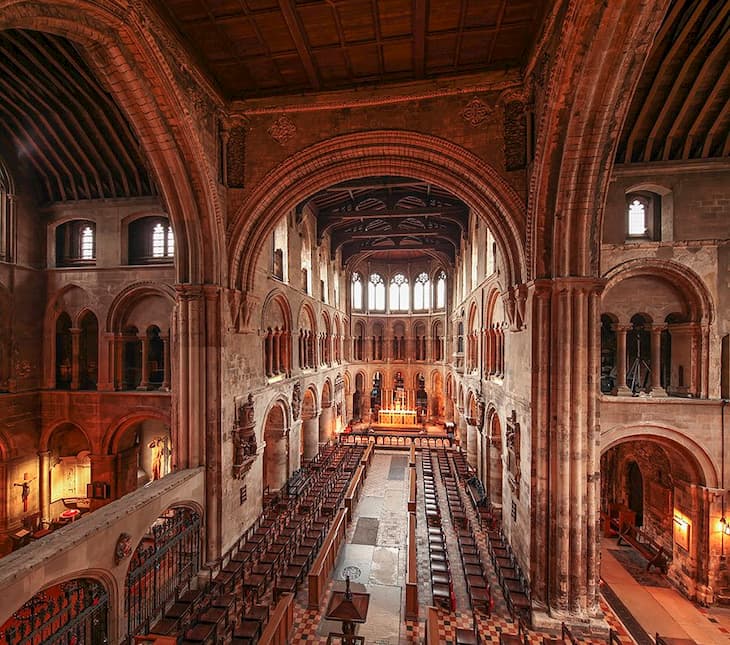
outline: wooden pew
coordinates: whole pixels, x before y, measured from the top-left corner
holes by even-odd
[[[418,604],[417,555],[416,528],[416,512],[409,512],[408,534],[407,541],[407,559],[406,582],[406,606],[405,615],[408,620],[416,620],[418,616]]]
[[[370,466],[374,452],[374,443],[369,442],[361,458],[361,465],[365,466],[365,476],[367,475],[367,471]]]
[[[415,444],[411,443],[409,458],[409,467],[415,467],[416,465],[416,451]]]
[[[316,559],[313,564],[308,577],[309,588],[308,605],[310,609],[318,609],[321,603],[329,581],[330,574],[334,568],[340,546],[345,539],[348,513],[347,509],[341,508],[335,515],[333,521]]]
[[[415,467],[411,467],[409,470],[409,486],[408,509],[409,512],[416,512],[417,498],[417,472]]]
[[[626,526],[622,530],[617,541],[618,546],[623,541],[632,547],[647,560],[647,565],[646,570],[649,571],[651,566],[655,566],[665,574],[667,573],[668,562],[663,548],[656,545],[653,541],[648,539],[641,531],[632,526]]]
[[[261,645],[286,645],[290,642],[289,638],[293,625],[294,615],[293,594],[285,593],[281,597],[279,601],[271,614],[268,622],[258,642]]]
[[[363,486],[365,467],[366,466],[360,465],[356,470],[345,494],[344,498],[344,502],[348,515],[348,522],[352,520],[352,516],[353,510]]]
[[[440,645],[441,642],[439,632],[439,623],[438,610],[434,607],[430,606],[427,610],[427,614],[425,628],[424,645]]]

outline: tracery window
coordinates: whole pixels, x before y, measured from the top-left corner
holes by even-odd
[[[446,304],[446,275],[444,271],[441,271],[437,277],[436,284],[436,309],[444,309]]]
[[[407,311],[409,307],[409,283],[407,278],[401,273],[397,273],[391,280],[390,285],[389,302],[391,311]]]
[[[353,272],[351,280],[351,288],[352,308],[355,310],[362,310],[363,306],[363,294],[362,279],[360,273],[356,272]]]
[[[383,279],[379,274],[373,273],[370,277],[368,287],[368,306],[371,311],[385,311],[385,287]]]
[[[427,273],[423,272],[417,276],[414,285],[414,303],[413,308],[418,311],[430,309],[431,301],[431,282]]]

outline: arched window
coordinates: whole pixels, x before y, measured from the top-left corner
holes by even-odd
[[[352,308],[355,310],[362,310],[363,306],[363,295],[362,278],[359,272],[353,272],[351,282],[351,288]]]
[[[426,310],[430,308],[431,292],[431,284],[430,279],[427,273],[423,272],[417,276],[414,285],[414,295],[413,299],[414,303],[413,308],[418,311],[422,310]]]
[[[95,258],[95,223],[83,220],[75,220],[59,225],[56,229],[56,266],[66,266],[93,263]]]
[[[407,311],[409,308],[409,283],[407,278],[401,273],[397,273],[391,280],[390,284],[389,303],[391,311]]]
[[[128,225],[128,260],[130,264],[138,264],[168,262],[174,258],[174,252],[175,248],[173,231],[167,218],[154,216],[137,219]]]
[[[647,217],[648,205],[645,199],[639,197],[635,197],[630,199],[628,207],[628,236],[645,236],[647,232]]]
[[[287,218],[283,216],[276,226],[273,233],[273,241],[272,272],[275,277],[285,282],[288,282],[288,258],[287,254],[288,248],[288,237]]]
[[[368,287],[368,306],[371,311],[385,311],[385,288],[383,279],[378,273],[373,273],[370,277]]]
[[[442,271],[437,275],[436,286],[436,309],[444,309],[446,305],[446,275],[444,271]]]

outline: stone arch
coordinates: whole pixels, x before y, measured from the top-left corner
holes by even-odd
[[[276,398],[269,407],[264,418],[263,434],[264,444],[262,485],[264,490],[277,491],[283,487],[288,479],[290,454],[289,436],[290,424],[288,402],[282,398]]]
[[[115,609],[119,595],[119,586],[117,580],[109,570],[98,568],[89,568],[70,571],[49,580],[43,580],[42,585],[28,589],[17,609],[5,621],[0,623],[0,634],[5,635],[5,630],[12,626],[13,620],[28,602],[35,606],[35,601],[41,601],[38,605],[42,607],[42,598],[46,598],[46,608],[49,613],[45,615],[45,620],[52,624],[59,619],[58,614],[54,614],[55,609],[61,607],[61,601],[58,586],[75,581],[88,580],[101,586],[107,597],[106,612],[106,636],[108,637],[115,632]],[[58,594],[58,602],[54,603],[53,596]],[[90,604],[85,610],[94,612]],[[115,639],[109,638],[110,642]],[[42,592],[44,596],[39,597]],[[48,601],[50,596],[50,606]],[[98,606],[96,602],[92,603]]]
[[[192,94],[212,110],[219,99],[207,92],[207,82],[195,74],[193,64],[174,69],[150,32],[165,29],[140,8],[133,6],[121,13],[111,4],[108,8],[92,1],[70,2],[63,0],[52,0],[44,3],[17,3],[4,9],[0,21],[0,29],[29,29],[51,33],[67,38],[83,47],[92,70],[99,75],[136,132],[176,231],[176,280],[180,283],[221,283],[226,268],[221,261],[223,251],[222,206],[218,197],[216,177],[199,136],[200,120],[192,107],[188,87],[193,87]],[[185,76],[183,84],[173,81]]]
[[[492,503],[501,507],[502,501],[503,470],[502,447],[502,427],[496,407],[491,403],[486,414],[488,432],[487,435],[487,448],[485,452],[485,481],[487,492]]]
[[[714,307],[711,295],[708,291],[703,280],[689,267],[670,260],[663,260],[656,258],[637,258],[618,265],[607,272],[604,277],[607,281],[604,291],[603,300],[605,301],[611,290],[621,282],[630,278],[645,276],[655,277],[674,285],[681,294],[685,297],[688,308],[687,314],[692,320],[706,324],[711,324],[714,319]]]
[[[536,65],[532,72],[534,84],[539,92],[537,135],[528,201],[527,248],[529,278],[548,276],[597,276],[599,272],[601,234],[607,186],[610,179],[620,131],[649,48],[665,14],[667,2],[640,4],[626,0],[605,6],[593,3],[564,2],[556,6],[547,18],[542,40],[537,45]]]
[[[130,311],[141,302],[149,297],[161,298],[169,303],[170,315],[176,298],[173,289],[163,284],[148,282],[138,282],[128,286],[116,296],[109,308],[106,320],[106,332],[118,332],[126,324]],[[155,324],[162,329],[169,329],[171,324],[170,319],[164,320],[158,316],[159,320],[153,317],[145,321],[146,325]]]
[[[120,418],[110,425],[103,438],[102,447],[103,454],[114,455],[116,463],[112,487],[114,497],[120,497],[151,481],[171,473],[176,467],[175,445],[172,434],[170,413],[153,407],[135,410]]]
[[[604,329],[604,340],[614,340],[615,350],[611,353],[617,368],[617,392],[624,393],[628,381],[631,389],[636,392],[635,374],[640,344],[643,364],[649,366],[651,373],[651,391],[658,395],[669,395],[707,397],[710,389],[710,352],[709,329],[714,319],[714,308],[711,296],[701,278],[690,268],[669,260],[642,258],[620,264],[606,274],[607,284],[602,297],[601,310],[616,318],[616,325],[609,329],[613,336],[609,337]],[[631,379],[618,373],[625,369],[632,374]]]
[[[408,176],[436,183],[458,196],[483,217],[494,234],[504,261],[507,282],[511,284],[524,281],[525,261],[522,245],[525,217],[525,207],[515,190],[491,167],[463,148],[440,138],[407,131],[382,130],[347,134],[317,143],[291,156],[266,176],[251,192],[234,217],[229,232],[231,241],[230,272],[232,286],[248,292],[253,290],[257,258],[281,213],[290,211],[310,195],[335,183],[366,176],[385,175]]]
[[[639,440],[649,440],[668,445],[680,451],[693,466],[696,471],[702,478],[701,485],[716,489],[721,484],[717,466],[703,447],[684,431],[673,426],[647,422],[615,426],[611,428],[601,432],[601,454],[605,453],[614,446],[630,441]]]

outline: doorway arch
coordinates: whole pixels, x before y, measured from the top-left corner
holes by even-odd
[[[265,446],[264,451],[262,483],[265,491],[278,491],[284,486],[288,478],[289,462],[289,436],[288,417],[284,401],[276,401],[267,414],[264,426],[264,438]]]

